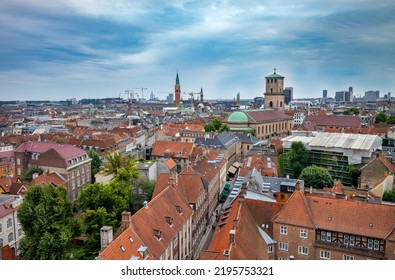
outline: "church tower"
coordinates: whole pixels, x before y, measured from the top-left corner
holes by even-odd
[[[176,78],[175,91],[175,106],[178,107],[179,107],[181,99],[181,92],[179,80],[178,71],[177,72]]]
[[[283,90],[284,90],[284,77],[276,73],[276,69],[274,69],[274,73],[271,75],[265,77],[266,81],[266,92],[264,93],[265,103],[265,109],[270,109],[268,108],[279,110],[284,110],[284,102],[285,98]]]

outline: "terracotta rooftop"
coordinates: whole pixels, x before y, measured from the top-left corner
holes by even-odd
[[[129,227],[123,232],[106,248],[100,253],[100,259],[105,260],[132,260],[130,259],[141,260],[145,259],[149,260],[153,258],[152,257],[148,249],[146,249],[146,258],[143,257],[142,252],[139,252],[144,246],[140,239],[131,227]]]
[[[318,126],[324,126],[343,127],[360,127],[361,123],[360,117],[356,116],[330,116],[314,115],[310,115],[305,117],[304,122],[312,122],[316,124]]]
[[[49,174],[48,173],[44,173],[37,177],[33,179],[32,178],[31,185],[45,185],[62,186],[66,186],[67,182],[63,177],[55,172]]]
[[[305,194],[300,190],[297,189],[274,220],[274,222],[292,225],[304,226],[312,228],[318,228],[326,230],[336,231],[376,238],[384,238],[393,232],[395,223],[395,206],[390,205],[374,204],[366,202],[351,200],[339,199]]]
[[[160,141],[156,141],[153,145],[152,152],[152,156],[166,157],[177,158],[189,158],[192,153],[194,143],[186,142],[180,142]]]
[[[229,249],[229,259],[238,260],[245,260],[266,259],[266,249],[265,242],[260,233],[257,225],[249,209],[248,205],[244,202],[243,198],[238,197],[228,209],[224,211],[219,221],[210,244],[207,250],[202,250],[200,254],[200,259],[210,259],[223,260],[224,258],[223,252]],[[235,229],[235,240],[234,244],[230,244],[230,231]],[[235,220],[237,221],[235,225]]]
[[[258,123],[274,121],[279,120],[290,119],[294,119],[280,111],[276,110],[251,110],[249,111],[244,111],[248,116],[250,121],[253,122]]]
[[[154,259],[160,259],[160,257],[165,251],[175,236],[179,233],[183,226],[187,221],[193,215],[193,211],[190,207],[188,202],[186,201],[175,187],[169,186],[150,201],[147,206],[142,208],[132,216],[131,221],[132,227],[143,243],[150,251]],[[153,235],[153,230],[160,230],[161,234],[159,240]],[[166,220],[166,217],[172,217],[173,221],[170,227]],[[178,206],[181,206],[181,213],[177,211]]]
[[[61,144],[46,142],[28,142],[21,144],[17,149],[16,147],[15,152],[22,153],[26,151],[30,152],[41,153],[47,152],[48,150],[53,149],[60,155],[65,159],[69,159],[75,157],[81,156],[86,154],[87,153],[83,150],[73,146],[74,145]]]

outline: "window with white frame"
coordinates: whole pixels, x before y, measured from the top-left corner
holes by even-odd
[[[279,250],[288,251],[288,243],[279,242],[278,245]]]
[[[268,246],[268,248],[267,252],[269,253],[273,253],[274,249],[273,251],[273,246]]]
[[[308,234],[308,233],[307,229],[300,229],[300,238],[307,238]]]
[[[320,250],[320,258],[323,259],[330,259],[331,257],[331,252],[323,250]]]
[[[321,234],[320,238],[322,241],[326,241],[326,232],[325,231],[321,231]]]
[[[10,243],[14,241],[14,236],[13,232],[12,232],[8,234],[8,243]]]
[[[12,226],[13,225],[12,220],[10,217],[7,221],[7,229],[10,229]]]
[[[368,241],[368,246],[367,244],[368,249],[373,249],[373,239],[369,238]]]
[[[380,247],[380,243],[378,239],[375,239],[374,242],[374,248],[372,249],[376,250],[379,250]]]
[[[280,234],[288,235],[287,234],[287,226],[280,226]]]
[[[308,255],[308,249],[307,247],[299,246],[298,247],[298,253],[304,255]]]
[[[354,257],[349,255],[343,255],[343,260],[354,260]]]
[[[331,232],[327,232],[326,235],[326,241],[330,242],[331,240]]]

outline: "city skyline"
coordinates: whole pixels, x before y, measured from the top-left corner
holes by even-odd
[[[182,92],[199,92],[203,86],[205,99],[234,99],[239,91],[243,100],[263,95],[265,88],[265,76],[272,74],[274,68],[285,77],[285,87],[294,87],[294,98],[322,97],[322,91],[327,88],[329,97],[352,86],[356,95],[363,95],[365,91],[378,90],[381,96],[395,90],[395,39],[393,34],[395,2],[386,0],[373,4],[368,0],[300,1],[296,4],[292,1],[275,2],[271,1],[172,1],[168,3],[156,0],[146,1],[43,1],[3,0],[0,15],[1,28],[0,33],[0,94],[3,100],[51,100],[116,97],[128,98],[124,93],[127,88],[141,95],[141,88],[145,87],[144,96],[147,100],[151,92],[160,99],[165,99],[166,95],[174,92],[175,78],[178,70]]]

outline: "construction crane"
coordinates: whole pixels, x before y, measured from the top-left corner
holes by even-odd
[[[143,96],[144,90],[147,90],[147,88],[141,87],[139,88],[133,88],[136,89],[140,89],[141,91],[141,100],[145,99],[144,98]]]
[[[197,93],[191,92],[188,93],[184,92],[183,93],[183,94],[187,94],[190,95],[191,107],[191,108],[195,107],[193,106],[194,100],[194,95],[198,95],[202,97],[202,92]]]

